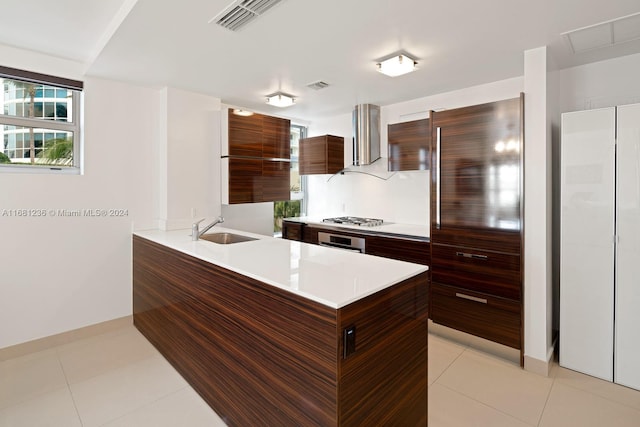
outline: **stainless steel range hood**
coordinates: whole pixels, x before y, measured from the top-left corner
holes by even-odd
[[[389,179],[396,172],[388,172],[387,158],[381,158],[380,117],[380,106],[369,104],[360,104],[355,106],[352,117],[353,133],[353,164],[343,169],[339,174],[350,173],[361,173],[369,175],[385,180]]]
[[[360,104],[355,106],[352,117],[352,122],[354,135],[353,140],[353,166],[362,166],[371,164],[380,158],[380,110],[379,106],[368,104]]]

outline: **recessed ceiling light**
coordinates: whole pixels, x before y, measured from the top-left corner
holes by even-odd
[[[274,94],[273,94],[266,97],[267,104],[272,105],[278,107],[287,107],[293,105],[295,102],[295,97],[279,92]]]
[[[414,71],[417,64],[415,60],[403,54],[399,54],[392,57],[379,63],[377,63],[378,71],[386,75],[393,77],[398,76]]]

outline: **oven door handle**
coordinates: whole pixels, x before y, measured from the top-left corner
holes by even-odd
[[[363,253],[363,250],[359,248],[335,243],[325,242],[319,242],[319,246],[322,246],[335,248],[354,252]]]

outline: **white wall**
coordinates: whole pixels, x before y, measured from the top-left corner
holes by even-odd
[[[0,257],[3,261],[3,272],[0,279],[0,348],[128,315],[132,313],[131,262],[131,231],[135,228],[152,228],[157,226],[153,188],[157,179],[157,169],[154,165],[158,98],[157,91],[104,80],[90,78],[85,80],[85,175],[16,174],[0,173],[1,209],[127,209],[128,215],[124,217],[0,217]],[[46,73],[56,73],[49,68],[47,57],[31,63],[3,61],[5,65]]]
[[[0,233],[3,237],[0,258],[7,261],[0,291],[0,348],[132,314],[131,232],[136,229],[164,228],[189,230],[194,218],[207,217],[207,222],[220,214],[220,99],[166,87],[159,90],[92,78],[85,78],[84,175],[0,174],[0,187],[3,193],[2,209],[35,208],[54,209],[122,208],[129,212],[126,217],[96,218],[90,217],[0,218]],[[40,67],[31,70],[51,73],[44,60]]]
[[[638,80],[640,73],[640,53],[559,71],[560,96],[559,101],[559,113],[629,104],[640,102],[640,84]],[[559,123],[559,117],[557,117],[557,123]]]
[[[204,218],[203,225],[221,214],[220,201],[220,119],[221,102],[218,98],[172,88],[164,88],[159,92],[160,104],[160,114],[159,121],[161,137],[156,142],[159,152],[158,161],[160,178],[158,187],[159,201],[160,229],[189,229],[194,221]]]
[[[547,363],[550,359],[552,347],[551,314],[552,259],[551,230],[552,225],[551,210],[552,205],[551,168],[551,137],[547,119],[547,47],[524,51],[525,108],[524,193],[524,295],[525,307],[524,318],[525,356],[525,367],[532,361]]]

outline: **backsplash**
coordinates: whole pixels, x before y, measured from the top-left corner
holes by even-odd
[[[423,225],[429,223],[429,171],[413,171],[409,172],[397,172],[386,181],[369,175],[354,173],[331,175],[308,175],[308,197],[307,216],[320,218],[347,215],[376,218],[380,218],[387,222]]]

